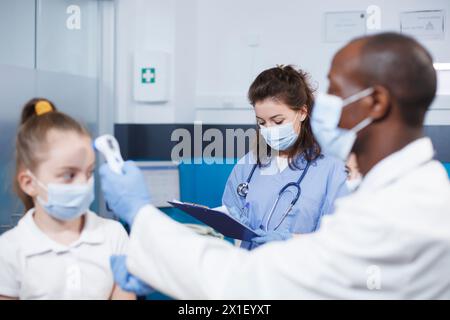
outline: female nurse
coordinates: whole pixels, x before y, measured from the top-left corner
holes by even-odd
[[[311,233],[318,229],[321,217],[332,212],[334,200],[348,193],[346,185],[347,175],[344,162],[323,154],[312,133],[310,119],[313,103],[313,92],[306,73],[291,66],[279,66],[263,72],[256,78],[249,90],[248,97],[255,110],[258,136],[255,147],[239,161],[233,169],[227,182],[223,196],[223,204],[233,216],[256,231],[258,236],[250,242],[243,241],[240,246],[250,250],[269,241],[286,240],[296,234]]]

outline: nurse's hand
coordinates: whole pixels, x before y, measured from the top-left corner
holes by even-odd
[[[253,242],[259,245],[274,241],[284,241],[289,239],[292,238],[292,234],[290,232],[284,231],[265,231],[261,229],[258,229],[254,231],[258,236],[252,239],[252,243]]]
[[[243,224],[247,226],[250,226],[250,221],[248,217],[239,209],[236,207],[229,207],[231,208],[227,208],[231,216],[242,223]]]
[[[142,207],[150,203],[150,198],[144,178],[139,168],[131,161],[125,161],[123,168],[123,174],[118,174],[112,171],[106,163],[101,166],[100,169],[101,184],[105,199],[108,205],[115,214],[122,220],[132,226],[135,217]]]
[[[114,278],[115,283],[117,283],[121,289],[125,291],[134,293],[138,296],[146,296],[156,291],[138,278],[129,273],[126,267],[126,256],[122,255],[110,256],[110,263]]]

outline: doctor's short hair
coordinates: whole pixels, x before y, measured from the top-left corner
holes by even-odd
[[[406,125],[413,127],[422,127],[426,112],[435,98],[437,87],[437,76],[432,57],[426,48],[413,38],[399,33],[387,32],[359,38],[352,41],[362,41],[361,57],[359,63],[359,81],[366,87],[380,85],[386,88],[399,109],[402,119]]]
[[[279,66],[266,70],[259,74],[249,88],[248,98],[252,106],[267,99],[274,99],[285,104],[295,111],[299,110],[305,105],[307,112],[307,117],[302,123],[300,132],[298,138],[292,147],[286,151],[288,151],[289,166],[293,169],[303,169],[302,165],[296,161],[299,155],[303,155],[307,161],[313,161],[321,155],[321,150],[313,134],[311,126],[310,117],[314,101],[314,90],[310,82],[310,77],[308,73],[291,65],[279,65]],[[260,166],[267,164],[271,156],[272,152],[271,148],[265,142],[259,133],[259,127],[257,127],[258,134],[254,151],[257,157],[257,162]]]
[[[22,110],[18,131],[16,138],[15,153],[15,158],[16,166],[13,184],[14,191],[23,203],[25,212],[34,207],[33,199],[21,189],[18,180],[18,174],[23,170],[29,170],[33,172],[45,156],[45,152],[49,147],[47,143],[47,135],[49,131],[54,130],[75,132],[83,135],[90,136],[88,130],[78,122],[71,117],[63,113],[58,111],[53,102],[44,98],[33,98],[25,104]]]

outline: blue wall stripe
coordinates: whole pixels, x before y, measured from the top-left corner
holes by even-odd
[[[124,158],[138,160],[170,160],[172,148],[179,142],[170,140],[172,133],[175,129],[182,128],[190,132],[192,137],[194,136],[194,124],[115,124],[115,134],[120,144]],[[449,141],[450,133],[450,126],[425,126],[425,134],[431,138],[436,152],[436,159],[446,163],[450,163],[450,145]],[[255,127],[252,125],[202,125],[203,132],[211,128],[218,129],[224,133],[225,138],[225,129],[242,129],[246,130]],[[203,142],[203,146],[207,145],[211,142]],[[192,138],[192,150],[194,150],[193,145],[194,142]],[[195,157],[201,157],[201,155],[192,155]],[[222,154],[226,154],[224,149]],[[247,145],[247,149],[251,146]]]

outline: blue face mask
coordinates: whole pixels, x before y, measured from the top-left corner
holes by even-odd
[[[325,154],[337,157],[344,161],[346,161],[357,138],[357,133],[367,126],[372,123],[372,118],[367,118],[350,130],[338,127],[343,108],[348,105],[372,94],[374,88],[368,88],[345,99],[329,94],[319,94],[315,100],[311,121],[312,130],[317,141]]]
[[[260,132],[266,142],[272,149],[280,151],[286,150],[293,145],[296,141],[298,137],[298,133],[294,130],[294,124],[297,118],[298,112],[294,120],[294,121],[286,124],[269,127],[260,126]]]
[[[51,183],[46,186],[37,179],[33,174],[29,173],[42,188],[47,191],[47,202],[38,196],[37,199],[39,203],[49,215],[56,219],[63,221],[68,221],[76,219],[88,211],[90,206],[95,199],[94,190],[94,178],[92,177],[87,184],[55,184]]]
[[[355,191],[359,186],[362,182],[362,177],[358,177],[350,180],[346,180],[346,185],[348,190],[351,192]]]

